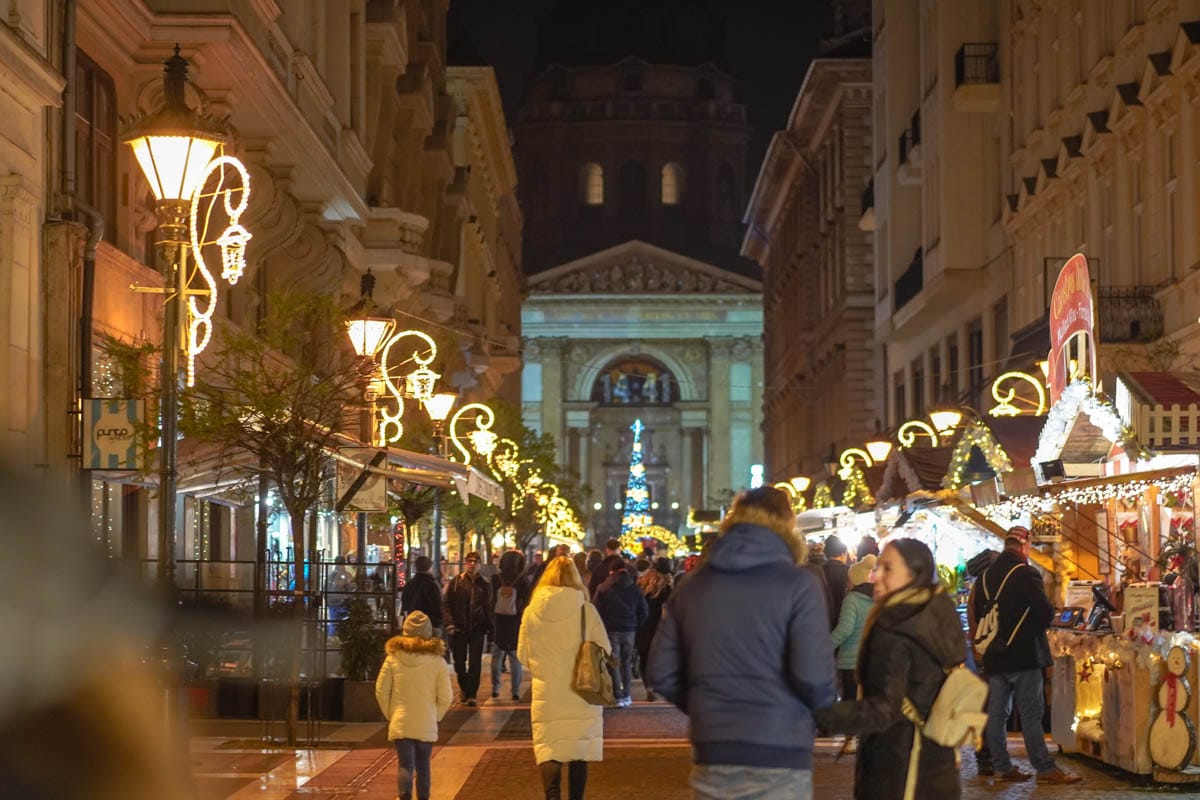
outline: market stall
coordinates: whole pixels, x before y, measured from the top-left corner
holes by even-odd
[[[1050,637],[1052,656],[1052,737],[1067,752],[1079,752],[1131,772],[1171,782],[1200,779],[1200,754],[1196,749],[1194,720],[1200,719],[1200,707],[1190,688],[1197,685],[1196,582],[1194,504],[1196,475],[1195,455],[1154,453],[1147,449],[1113,403],[1083,376],[1069,384],[1049,412],[1032,463],[1040,484],[1034,491],[1011,496],[985,511],[1003,517],[1024,516],[1053,551],[1052,597],[1060,610]]]

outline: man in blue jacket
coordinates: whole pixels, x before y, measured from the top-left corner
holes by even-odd
[[[611,565],[609,575],[595,592],[594,603],[608,633],[617,667],[613,671],[614,688],[619,708],[632,706],[631,690],[633,662],[636,632],[648,616],[648,604],[642,591],[633,581],[624,562],[619,560]]]
[[[689,715],[694,764],[690,782],[697,800],[736,797],[756,786],[761,800],[812,798],[813,711],[831,705],[836,697],[834,661],[824,594],[815,577],[797,562],[803,554],[803,543],[794,532],[794,518],[788,496],[770,486],[742,492],[721,524],[722,535],[709,546],[706,559],[672,592],[652,645],[647,672],[648,685]]]

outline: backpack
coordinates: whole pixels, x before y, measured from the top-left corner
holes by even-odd
[[[998,600],[1009,578],[1015,572],[1023,566],[1018,564],[1008,571],[995,595],[991,595],[988,590],[985,577],[980,578],[981,583],[987,604],[983,615],[979,618],[974,637],[974,644],[980,654],[985,654],[993,644],[999,632],[1000,621]],[[1004,646],[1010,646],[1030,610],[1027,607],[1024,613],[1014,628]]]
[[[922,739],[927,738],[940,746],[956,749],[970,742],[978,749],[981,745],[988,718],[985,708],[989,692],[987,683],[961,664],[946,670],[946,675],[935,697],[927,718],[923,719],[910,699],[904,696],[901,705],[902,713],[916,728],[911,749],[905,787],[904,800],[914,800]]]
[[[496,615],[517,615],[517,593],[514,586],[502,583],[497,593],[494,611]]]

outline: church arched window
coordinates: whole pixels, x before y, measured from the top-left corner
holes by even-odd
[[[589,205],[604,205],[604,167],[593,161],[583,164],[580,177],[583,193],[583,203]]]
[[[606,405],[668,405],[679,399],[678,386],[673,375],[659,362],[645,356],[624,356],[608,363],[600,372],[592,389],[591,401]]]
[[[661,203],[665,206],[673,206],[679,204],[681,193],[682,171],[678,163],[670,162],[661,167]]]
[[[581,176],[584,202],[590,206],[598,206],[604,204],[604,173],[601,165],[594,162],[588,162],[582,169]]]

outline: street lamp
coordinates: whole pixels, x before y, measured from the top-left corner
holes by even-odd
[[[434,424],[435,446],[440,456],[446,457],[446,441],[443,432],[444,424],[457,398],[455,393],[444,392],[433,394],[424,400],[425,410]],[[441,577],[441,555],[442,523],[441,488],[435,486],[434,493],[432,551],[433,571],[440,583]]]
[[[954,429],[958,427],[963,417],[962,410],[952,406],[941,406],[929,412],[929,418],[937,432],[941,435],[945,435]]]
[[[129,145],[156,199],[156,212],[159,220],[156,259],[164,277],[163,288],[135,286],[133,291],[159,293],[165,295],[161,384],[160,507],[158,577],[164,586],[174,586],[176,525],[179,354],[184,352],[186,386],[195,385],[195,358],[206,348],[212,336],[212,319],[218,298],[216,281],[204,259],[204,247],[219,247],[223,279],[235,285],[245,269],[245,246],[252,235],[238,222],[248,205],[250,185],[247,169],[235,158],[218,154],[230,138],[226,122],[188,107],[185,97],[189,66],[176,45],[173,55],[165,61],[163,78],[164,106],[155,112],[136,116],[125,125],[122,140]],[[217,238],[209,239],[209,224],[220,202],[229,224]],[[204,191],[212,176],[219,172],[213,191]],[[200,214],[200,204],[209,201],[205,214]],[[189,252],[195,267],[189,270]]]
[[[882,463],[886,462],[891,452],[893,445],[889,437],[882,431],[880,422],[876,420],[874,436],[865,443],[865,447],[868,453],[876,463]]]
[[[807,491],[811,484],[811,479],[806,476],[798,476],[790,479],[790,483],[799,494]]]

